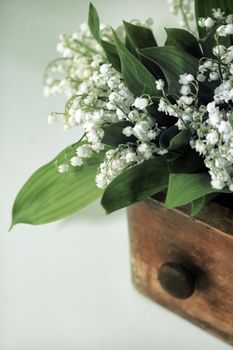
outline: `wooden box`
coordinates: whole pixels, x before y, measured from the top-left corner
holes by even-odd
[[[155,301],[220,337],[233,345],[233,214],[231,210],[211,202],[201,213],[200,217],[193,219],[187,214],[186,210],[166,209],[161,202],[153,199],[148,200],[130,206],[128,210],[129,227],[131,250],[132,276],[134,284],[138,290]]]

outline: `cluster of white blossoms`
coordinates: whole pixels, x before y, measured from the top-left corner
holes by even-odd
[[[158,139],[165,127],[159,127],[158,123],[148,114],[147,107],[154,102],[151,97],[147,95],[136,97],[132,94],[125,84],[122,76],[108,61],[103,49],[94,39],[87,25],[83,24],[78,32],[70,36],[62,35],[57,48],[62,57],[55,60],[50,63],[46,72],[44,92],[46,96],[55,95],[60,92],[65,93],[68,99],[63,113],[52,112],[47,122],[54,123],[59,117],[63,122],[64,128],[69,129],[76,126],[82,126],[84,131],[83,142],[74,151],[74,156],[61,164],[57,164],[57,168],[60,173],[68,172],[71,167],[82,166],[85,160],[91,157],[96,152],[105,151],[105,157],[98,170],[96,181],[97,186],[103,189],[124,170],[151,158],[168,152],[159,146]],[[199,18],[199,25],[206,30],[207,36],[213,32],[216,40],[216,45],[213,49],[214,58],[201,58],[197,76],[187,73],[181,74],[179,79],[180,89],[180,96],[173,105],[165,92],[165,82],[160,79],[155,82],[156,88],[162,92],[163,96],[160,100],[158,110],[172,116],[177,117],[177,125],[180,130],[189,130],[191,139],[190,146],[202,156],[211,176],[211,183],[214,189],[222,189],[227,186],[233,192],[233,46],[227,47],[223,45],[221,39],[233,34],[233,15],[226,16],[220,9],[215,9],[212,18]],[[121,139],[125,139],[114,148],[106,145],[103,139],[109,126],[123,122]],[[212,100],[206,106],[201,99],[200,93],[202,85],[206,83],[216,85]],[[174,0],[169,3],[173,12],[177,12],[183,2],[182,10],[184,18],[189,19],[188,14],[192,0],[183,1]],[[101,25],[101,37],[106,41],[113,42],[111,27]],[[119,37],[124,38],[125,34],[122,26],[118,31]],[[143,25],[150,26],[153,22],[149,20]],[[134,20],[134,24],[141,24]]]
[[[98,42],[94,38],[90,31],[87,23],[82,23],[79,30],[71,35],[61,34],[59,37],[59,42],[57,45],[57,50],[62,56],[50,62],[45,73],[45,78],[44,95],[47,97],[56,95],[59,93],[64,93],[69,98],[77,93],[79,86],[90,78],[102,62],[108,62],[102,48]],[[101,24],[100,27],[100,31],[102,39],[108,42],[113,42],[113,36],[111,27]],[[119,26],[116,31],[118,36],[123,40],[125,34],[122,26]],[[144,25],[150,27],[153,23],[149,18]],[[57,116],[54,112],[53,117]],[[136,23],[140,24],[140,22],[134,21]]]
[[[198,25],[202,28],[204,28],[208,31],[206,32],[210,31],[213,26],[216,25],[218,26],[217,31],[217,35],[220,36],[224,37],[233,33],[232,30],[232,25],[233,15],[231,14],[225,17],[225,13],[219,8],[217,9],[213,9],[212,12],[213,18],[209,17],[205,18],[199,18],[198,23]]]
[[[145,160],[152,158],[154,154],[163,154],[166,152],[154,144],[144,142],[137,145],[128,143],[124,145],[120,145],[117,149],[111,149],[106,152],[105,160],[101,164],[98,173],[96,177],[96,181],[97,187],[102,188],[106,188],[106,186],[124,170],[128,168],[133,165],[139,164]]]
[[[81,166],[85,158],[90,158],[94,152],[99,152],[107,148],[102,141],[105,133],[105,128],[118,122],[127,121],[128,125],[122,131],[126,140],[125,144],[119,145],[116,149],[107,151],[105,158],[99,169],[96,179],[97,187],[104,188],[118,175],[126,168],[150,158],[155,154],[163,154],[165,151],[156,146],[154,142],[161,132],[155,120],[151,118],[146,109],[152,102],[150,96],[144,95],[136,98],[125,85],[122,75],[108,63],[104,51],[91,34],[87,25],[83,24],[78,32],[71,36],[61,35],[57,49],[63,56],[52,62],[48,67],[46,74],[44,92],[46,96],[53,95],[64,91],[68,99],[63,113],[51,113],[47,122],[52,123],[61,117],[65,130],[77,126],[82,126],[84,133],[83,139],[86,143],[76,148],[76,155],[71,158],[69,163],[61,164],[57,166],[59,172],[63,173],[68,171],[70,166]],[[111,41],[112,35],[109,27],[101,26],[101,35],[104,40]],[[150,19],[145,23],[148,27],[153,24]],[[134,20],[133,24],[140,24],[140,22]],[[124,34],[121,28],[121,38]]]
[[[103,52],[100,46],[93,38],[86,23],[85,23],[80,26],[80,30],[70,36],[63,34],[59,36],[60,41],[57,45],[57,50],[62,56],[49,63],[45,73],[45,80],[44,95],[47,97],[63,93],[69,98],[76,93],[76,90],[80,83],[89,78],[96,68],[95,64],[104,59]],[[51,118],[51,122],[58,114],[54,113]]]
[[[220,20],[222,24],[217,27],[215,35],[217,45],[213,49],[213,53],[216,57],[212,59],[205,58],[200,61],[199,71],[196,78],[189,74],[182,74],[179,81],[181,85],[181,96],[173,105],[168,99],[164,91],[164,96],[160,101],[159,110],[178,118],[177,125],[180,130],[185,129],[190,130],[191,139],[190,144],[204,159],[204,162],[209,171],[211,178],[211,184],[213,188],[220,190],[227,186],[233,192],[233,46],[228,47],[218,44],[219,37],[233,34],[233,15],[225,16],[220,10],[214,10],[215,15],[213,21]],[[217,86],[214,91],[213,100],[206,105],[202,104],[199,100],[198,93],[201,86],[205,81],[214,82]],[[205,19],[201,19],[201,23],[205,23],[205,27],[208,27]]]
[[[201,28],[205,28],[208,32],[212,29],[214,25],[222,25],[218,29],[219,36],[226,36],[232,33],[232,19],[233,15],[225,16],[225,13],[219,8],[212,10],[212,17],[202,18],[198,18],[198,24]],[[167,0],[169,7],[169,11],[174,15],[180,14],[182,18],[180,22],[181,26],[187,29],[195,34],[195,30],[192,30],[194,19],[194,0]]]

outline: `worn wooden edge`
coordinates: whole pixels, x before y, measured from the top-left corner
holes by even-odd
[[[143,202],[147,205],[155,208],[159,205],[164,207],[164,210],[168,210],[176,212],[197,223],[200,223],[208,228],[215,229],[213,230],[218,230],[221,234],[226,235],[233,235],[233,211],[230,209],[219,204],[215,202],[210,202],[204,206],[198,215],[194,218],[190,216],[191,206],[189,205],[183,206],[179,208],[175,208],[169,209],[165,207],[164,200],[164,195],[165,194],[161,193],[144,201]]]

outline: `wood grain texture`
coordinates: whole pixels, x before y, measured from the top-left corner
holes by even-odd
[[[153,199],[147,200],[130,206],[128,212],[131,253],[132,274],[133,282],[137,289],[152,299],[193,322],[217,335],[233,345],[233,221],[233,213],[218,205],[211,206],[197,219],[190,218],[184,211],[167,209],[160,202]],[[161,265],[168,262],[174,262],[184,264],[190,267],[196,276],[195,292],[190,298],[183,300],[176,299],[164,291],[158,280],[158,271]],[[222,230],[226,221],[226,233]]]

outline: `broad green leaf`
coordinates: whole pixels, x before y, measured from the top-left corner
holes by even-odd
[[[102,204],[108,214],[109,213],[134,203],[145,199],[167,188],[169,172],[167,164],[167,160],[165,156],[146,160],[140,164],[126,170],[111,182],[104,192],[102,199]]]
[[[115,45],[113,45],[113,44],[103,40],[101,40],[101,44],[104,50],[106,55],[109,62],[110,63],[111,63],[114,68],[120,72],[121,72],[121,68],[120,59]]]
[[[121,70],[124,80],[126,84],[130,90],[134,95],[139,96],[144,93],[157,98],[161,97],[161,92],[156,89],[154,76],[148,71],[146,67],[144,67],[142,63],[131,53],[129,51],[119,39],[114,32],[114,37],[116,42],[116,46],[118,53],[120,57],[121,65]]]
[[[96,9],[92,3],[90,3],[89,7],[88,22],[89,28],[92,34],[97,41],[98,42],[100,43],[101,39],[100,32],[100,26],[99,17]]]
[[[149,59],[145,56],[140,53],[142,52],[139,52],[140,60],[142,63],[155,78],[156,80],[161,79],[164,81],[166,80],[164,75],[162,71],[158,65],[156,63]]]
[[[199,36],[201,40],[201,45],[205,56],[209,57],[213,56],[212,50],[216,43],[214,37],[215,26],[207,38],[206,35],[207,33],[205,29],[198,26],[198,19],[202,17],[213,17],[212,9],[216,9],[220,8],[227,15],[233,13],[233,0],[195,0],[195,13],[197,25]],[[229,37],[221,38],[221,43],[227,46],[233,45],[233,39]]]
[[[177,126],[176,125],[172,125],[172,126],[168,128],[164,131],[162,133],[159,139],[159,143],[161,148],[168,149],[170,146],[173,139],[179,134],[179,130]]]
[[[180,173],[192,173],[202,170],[200,169],[205,169],[203,158],[194,150],[193,151],[190,147],[186,147],[186,152],[184,148],[182,153],[181,153],[176,157],[168,161],[170,172],[175,174]]]
[[[85,207],[95,200],[101,195],[102,191],[97,188],[95,182],[95,177],[97,172],[97,168],[102,160],[103,156],[103,152],[99,154],[94,153],[91,158],[87,159],[81,167],[70,167],[69,171],[62,174],[58,173],[55,163],[62,164],[76,154],[72,147],[68,147],[63,151],[53,160],[39,169],[32,175],[19,192],[14,202],[12,220],[12,226],[18,223],[41,224],[47,223],[61,219]]]
[[[211,193],[213,194],[208,194],[193,201],[192,203],[192,207],[191,216],[194,217],[198,214],[207,203],[218,195],[217,193]]]
[[[188,131],[186,130],[182,130],[175,136],[170,140],[170,143],[168,149],[169,151],[182,152],[186,149],[189,144],[190,140],[190,135]]]
[[[128,142],[136,142],[136,138],[134,136],[128,137],[123,134],[123,129],[127,127],[128,126],[132,126],[132,123],[131,123],[127,121],[121,121],[110,125],[105,128],[104,129],[104,136],[102,140],[102,143],[113,147],[117,146],[121,144],[124,144]]]
[[[204,205],[205,200],[205,196],[201,197],[196,199],[197,200],[192,201],[192,205],[191,216],[194,217],[200,212]]]
[[[166,78],[168,84],[168,88],[169,94],[175,96],[179,95],[180,89],[179,79],[180,75],[186,73],[192,73],[195,77],[197,72],[199,63],[198,59],[195,58],[186,52],[181,50],[176,47],[170,46],[160,47],[148,48],[140,50],[142,54],[154,62],[160,67],[164,74]]]
[[[165,44],[167,46],[174,46],[189,53],[191,55],[199,59],[203,56],[200,49],[199,44],[195,36],[194,36],[189,32],[183,29],[179,28],[165,28],[167,34],[167,38]]]
[[[140,59],[140,55],[138,49],[149,47],[157,46],[157,43],[151,30],[151,29],[133,24],[125,21],[123,21],[126,33],[126,46],[133,55],[139,59]]]
[[[193,174],[170,174],[169,178],[169,182],[167,194],[166,199],[166,207],[170,208],[182,206],[192,202],[197,199],[208,194],[216,192],[229,192],[228,190],[224,189],[220,191],[212,188],[210,183],[211,179],[208,173],[195,173]]]
[[[119,71],[120,71],[120,61],[119,56],[117,52],[116,47],[112,44],[106,41],[101,39],[100,27],[100,23],[98,14],[96,9],[92,3],[90,3],[89,9],[88,22],[89,28],[93,36],[102,47],[105,52],[106,55],[108,60],[112,65],[113,67]]]

